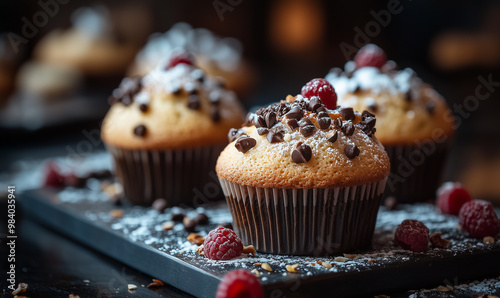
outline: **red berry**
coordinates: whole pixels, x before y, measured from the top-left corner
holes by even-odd
[[[56,162],[54,161],[49,161],[45,166],[45,177],[44,186],[59,187],[63,187],[65,184],[65,179],[64,175],[61,174],[58,166]]]
[[[461,207],[465,203],[471,200],[470,194],[467,191],[460,183],[446,182],[437,190],[437,201],[436,203],[441,212],[445,214],[458,215]]]
[[[414,252],[421,252],[425,250],[428,246],[429,236],[429,230],[422,222],[415,220],[404,220],[397,228],[395,234],[395,242],[404,249],[413,251]]]
[[[264,297],[262,288],[259,282],[255,276],[247,270],[239,269],[238,270],[234,270],[228,273],[224,276],[217,289],[216,298],[234,298],[238,297],[253,298],[259,298]]]
[[[303,86],[301,92],[302,96],[306,98],[310,98],[313,96],[318,96],[324,105],[329,109],[335,109],[337,105],[337,95],[334,88],[327,80],[320,78],[315,78]]]
[[[375,67],[380,69],[384,66],[387,61],[387,58],[383,50],[377,46],[373,44],[367,44],[359,50],[354,59],[357,69],[364,67]]]
[[[167,69],[169,69],[175,67],[176,65],[184,63],[184,64],[193,65],[194,58],[189,52],[183,51],[177,51],[171,54]]]
[[[204,244],[204,253],[207,258],[215,260],[228,260],[238,256],[242,253],[243,247],[242,243],[240,239],[232,230],[221,227],[218,227],[217,229],[210,231],[205,239]]]
[[[487,236],[495,237],[499,233],[500,227],[500,222],[492,204],[490,202],[481,200],[473,200],[475,201],[470,201],[464,204],[460,210],[459,214],[460,224],[463,230],[470,234],[472,237],[479,238],[483,238]]]

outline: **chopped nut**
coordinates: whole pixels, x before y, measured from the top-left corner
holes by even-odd
[[[289,142],[290,142],[292,138],[290,134],[286,133],[288,134],[285,134],[284,139],[284,141]]]
[[[266,263],[262,263],[261,268],[267,271],[272,272],[273,270],[270,265]]]
[[[128,290],[136,290],[137,288],[137,286],[133,284],[128,284]]]
[[[311,262],[311,266],[315,266],[317,264],[313,262],[312,264]]]
[[[158,283],[154,282],[153,282],[147,285],[147,287],[148,289],[161,287],[162,285]]]
[[[450,241],[441,238],[441,233],[439,232],[437,233],[435,233],[430,236],[430,241],[432,245],[433,246],[437,248],[445,248],[449,247],[450,243]]]
[[[119,218],[123,217],[124,213],[124,211],[119,209],[114,209],[112,210],[111,210],[109,214],[114,218]]]
[[[332,267],[332,265],[331,264],[327,262],[323,262],[321,265],[326,268],[329,269],[333,268]]]
[[[343,254],[345,258],[352,259],[354,259],[356,256],[356,254],[347,254],[345,253]]]
[[[300,271],[298,269],[299,265],[300,264],[296,264],[292,265],[287,265],[286,268],[287,271],[292,273],[296,273]]]
[[[202,236],[198,234],[194,233],[190,233],[187,237],[187,240],[192,244],[200,245],[204,243],[205,237]]]
[[[117,195],[121,195],[123,192],[123,188],[121,184],[117,183],[113,183],[109,184],[101,184],[101,188],[104,193],[105,193],[110,197]]]
[[[168,231],[173,230],[174,226],[175,226],[175,222],[171,221],[167,221],[162,224],[162,227],[164,231]]]
[[[322,265],[322,261],[317,261],[316,263],[320,265]]]
[[[371,264],[375,262],[375,261],[376,260],[372,259],[367,262],[370,264]]]
[[[334,258],[334,261],[337,262],[346,262],[347,260],[346,258],[342,257],[338,257]]]
[[[486,244],[493,244],[495,243],[495,239],[494,238],[490,236],[487,236],[483,238],[483,243]]]
[[[255,266],[261,266],[263,264],[261,263],[254,263]]]
[[[243,253],[248,254],[256,255],[256,251],[253,245],[247,245],[249,246],[244,246],[243,251]]]
[[[160,280],[156,279],[153,279],[153,282],[162,285],[160,286],[164,286],[164,282]]]
[[[201,256],[204,256],[204,246],[203,244],[201,245],[197,248],[196,253]]]
[[[69,298],[80,298],[79,295],[71,294],[70,293]]]
[[[252,269],[251,272],[252,273],[257,277],[260,277],[261,275],[261,273],[256,269]]]
[[[438,286],[437,289],[438,292],[446,292],[450,291],[450,288],[447,286]]]

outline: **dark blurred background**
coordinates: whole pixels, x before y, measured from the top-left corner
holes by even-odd
[[[242,42],[244,57],[252,67],[256,80],[253,90],[241,98],[247,108],[282,99],[288,94],[298,94],[302,85],[314,77],[324,77],[332,66],[342,67],[348,59],[352,59],[358,48],[368,42],[377,44],[386,51],[388,57],[403,67],[412,67],[423,80],[431,84],[441,93],[451,106],[462,105],[468,96],[474,96],[481,76],[500,83],[500,2],[484,0],[472,1],[340,1],[296,0],[252,1],[245,0],[187,1],[85,1],[54,0],[59,6],[59,10],[27,43],[20,46],[21,51],[9,59],[13,77],[23,62],[31,59],[33,49],[44,36],[57,28],[69,28],[71,15],[79,7],[100,4],[108,7],[111,13],[127,11],[119,16],[121,23],[143,30],[135,41],[140,49],[151,32],[164,32],[177,22],[187,22],[195,28],[205,27],[222,37],[234,37]],[[462,181],[477,198],[500,198],[500,160],[500,127],[497,123],[500,97],[499,87],[492,83],[489,97],[482,101],[469,113],[464,114],[444,178]],[[1,165],[3,171],[9,171],[12,163],[39,148],[40,156],[48,156],[63,151],[66,144],[83,139],[82,129],[98,128],[107,107],[105,100],[124,73],[109,78],[109,84],[95,84],[95,79],[86,80],[82,91],[96,107],[84,116],[28,127],[1,124]],[[0,33],[23,35],[24,17],[31,21],[41,9],[37,1],[1,1],[0,6]],[[4,108],[12,103],[5,101]],[[15,96],[8,101],[19,99]]]

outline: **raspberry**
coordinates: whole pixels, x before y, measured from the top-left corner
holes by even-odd
[[[373,44],[367,44],[359,50],[354,59],[355,64],[357,69],[364,67],[375,67],[380,69],[384,66],[387,61],[387,58],[383,50],[377,46]]]
[[[255,276],[247,270],[240,269],[234,270],[226,274],[220,283],[217,289],[216,298],[233,298],[237,297],[258,298],[264,297],[262,288],[259,282]]]
[[[500,223],[497,215],[492,204],[490,202],[481,200],[473,200],[475,201],[470,201],[464,204],[460,210],[459,214],[460,224],[464,231],[468,232],[472,237],[479,238],[483,238],[487,236],[495,237],[499,233]]]
[[[337,95],[334,88],[326,79],[317,78],[310,81],[302,87],[301,92],[302,96],[306,98],[310,98],[313,96],[318,96],[322,102],[327,108],[331,109],[335,109],[337,104]]]
[[[193,65],[194,58],[189,52],[183,51],[175,51],[170,57],[170,59],[167,68],[168,69],[172,68],[179,64],[184,63],[184,64]]]
[[[45,166],[45,177],[44,186],[57,187],[63,187],[65,184],[65,176],[60,173],[59,168],[56,162],[54,161],[49,161]]]
[[[204,242],[204,255],[210,259],[217,260],[228,260],[238,256],[242,253],[243,247],[242,243],[240,239],[232,230],[221,227],[218,227],[217,229],[210,231],[206,238]]]
[[[461,207],[465,203],[471,200],[470,194],[467,191],[460,183],[446,182],[437,190],[437,200],[436,204],[440,211],[445,214],[458,215]]]
[[[422,222],[415,220],[404,220],[397,228],[395,234],[395,242],[404,249],[413,251],[414,252],[421,252],[425,250],[428,246],[429,236],[429,230]]]

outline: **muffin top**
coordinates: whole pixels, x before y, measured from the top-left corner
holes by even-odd
[[[232,129],[228,136],[230,143],[222,152],[217,162],[216,171],[220,178],[242,185],[266,188],[276,188],[297,189],[347,187],[365,184],[382,180],[389,175],[389,160],[384,148],[374,136],[376,119],[368,110],[360,114],[349,107],[337,107],[331,110],[325,106],[319,97],[313,96],[309,98],[298,95],[294,97],[289,95],[285,100],[249,114],[243,127],[239,129]]]
[[[166,63],[160,63],[158,67],[142,78],[125,78],[110,98],[112,106],[104,120],[101,133],[103,141],[107,144],[129,149],[168,149],[191,148],[227,143],[227,131],[232,127],[240,125],[243,119],[243,110],[233,92],[226,90],[222,82],[206,76],[204,72],[191,64],[188,56],[179,56]]]
[[[450,116],[451,112],[443,98],[429,85],[423,82],[412,69],[408,68],[399,71],[395,62],[385,60],[385,55],[381,57],[371,57],[371,61],[367,61],[366,55],[363,47],[354,60],[346,63],[344,71],[338,68],[333,68],[325,78],[333,85],[338,95],[339,105],[350,106],[357,110],[367,110],[377,116],[377,137],[385,145],[405,145],[432,139],[433,135],[439,130],[446,135],[451,135],[454,131],[454,122]]]

